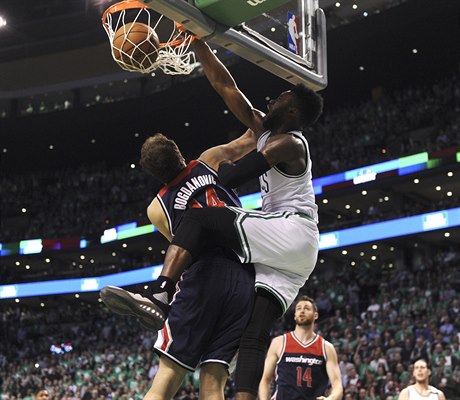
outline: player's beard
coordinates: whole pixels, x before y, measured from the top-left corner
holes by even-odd
[[[283,117],[281,110],[276,110],[270,113],[270,111],[265,117],[263,121],[263,125],[266,130],[274,130],[276,127],[281,125],[282,121],[282,115]]]
[[[304,327],[312,326],[314,322],[313,316],[312,318],[295,318],[295,323],[300,326],[306,326]]]

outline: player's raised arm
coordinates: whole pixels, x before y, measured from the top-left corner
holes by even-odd
[[[194,40],[194,48],[196,55],[201,63],[204,71],[211,84],[217,92],[223,99],[233,114],[247,127],[253,130],[257,137],[261,135],[264,131],[263,122],[264,113],[254,108],[250,102],[237,86],[233,78],[227,69],[211,50],[207,44],[199,40]]]
[[[256,143],[255,136],[252,130],[248,129],[245,133],[236,139],[226,144],[215,146],[205,151],[200,155],[199,160],[203,161],[210,167],[217,171],[221,163],[225,161],[235,162],[256,148]]]

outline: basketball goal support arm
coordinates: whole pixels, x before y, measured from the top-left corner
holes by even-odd
[[[184,0],[146,0],[145,3],[168,18],[182,24],[189,30],[206,41],[221,46],[250,61],[272,73],[294,84],[299,83],[307,84],[311,88],[316,91],[324,89],[327,85],[326,26],[325,16],[323,10],[318,8],[315,15],[318,33],[316,47],[316,71],[309,70],[300,62],[296,62],[293,58],[286,55],[287,50],[275,44],[269,47],[259,40],[241,32],[233,28],[229,28],[218,24],[195,7]]]

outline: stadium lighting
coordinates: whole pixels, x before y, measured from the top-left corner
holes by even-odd
[[[452,177],[453,176],[453,172],[451,171],[450,170],[447,174],[448,177]]]
[[[419,53],[418,52],[418,50],[414,48],[413,50],[412,48],[412,53],[415,54]]]
[[[378,246],[374,244],[373,246],[372,244],[372,249],[375,250],[379,247]]]
[[[26,265],[25,267],[28,271],[30,269],[30,265]]]
[[[355,261],[351,261],[351,266],[355,266],[356,265]]]
[[[416,184],[418,184],[420,182],[419,179],[416,178],[412,181]]]
[[[46,263],[50,263],[51,260],[48,258],[46,258],[45,261]]]
[[[366,12],[363,12],[363,16],[366,17],[368,16],[368,12],[364,11]]]
[[[448,193],[447,191],[447,196],[450,197],[454,194],[450,191]]]
[[[341,3],[340,2],[336,2],[335,5],[336,7],[340,7],[341,5]]]
[[[130,166],[132,170],[133,169],[136,167],[135,164],[131,164]]]
[[[347,253],[347,250],[343,250],[342,253],[343,255],[347,255],[348,251]]]
[[[375,261],[377,257],[375,255],[370,258],[372,259],[370,260]]]
[[[16,261],[17,262],[15,263],[18,267],[20,265],[20,261]]]
[[[22,213],[26,213],[27,211],[27,209],[25,208],[23,208],[21,209]]]
[[[367,191],[365,190],[364,190],[360,193],[363,195],[367,195]]]
[[[328,199],[324,198],[326,199],[323,199],[322,203],[323,201],[323,204],[327,204],[328,203]]]
[[[0,17],[0,28],[6,26],[7,24],[6,18],[5,20],[1,15]]]
[[[153,249],[150,245],[148,248],[148,251],[152,251]]]
[[[350,209],[352,207],[348,204],[346,205],[345,206],[346,209]]]
[[[356,10],[358,7],[355,3],[354,5],[353,3],[352,8]]]
[[[435,190],[436,188],[436,191],[440,191],[441,190],[441,186],[436,186]]]
[[[444,235],[446,238],[449,237],[450,237],[450,233],[449,232],[445,232]]]

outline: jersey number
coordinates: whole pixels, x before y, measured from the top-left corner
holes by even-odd
[[[267,181],[268,176],[266,172],[261,176],[261,180],[262,182],[260,183],[261,189],[263,192],[267,193],[269,192],[269,188],[268,179]]]
[[[222,207],[226,206],[226,203],[220,200],[214,188],[208,187],[210,188],[207,188],[205,193],[206,199],[206,205],[209,207]],[[193,199],[191,199],[188,204],[190,208],[203,208],[203,207],[197,200]]]
[[[306,368],[304,372],[300,366],[296,368],[297,372],[297,385],[298,387],[302,387],[302,380],[304,383],[305,381],[308,388],[311,388],[312,386],[311,368],[309,367]]]

